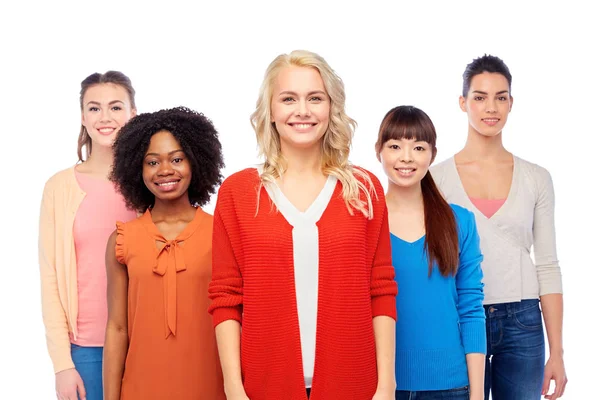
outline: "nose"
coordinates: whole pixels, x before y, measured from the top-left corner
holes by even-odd
[[[486,103],[486,112],[489,113],[493,113],[497,112],[497,109],[496,100],[492,98],[490,98]]]
[[[109,107],[108,109],[103,107],[101,110],[101,122],[107,122],[111,120],[112,119],[111,115],[111,111]]]
[[[412,152],[410,146],[404,146],[401,148],[399,160],[405,163],[409,163],[413,161]]]
[[[171,162],[161,162],[159,165],[159,169],[157,173],[160,176],[166,176],[170,175],[174,173]]]
[[[304,100],[299,100],[296,115],[303,117],[308,117],[311,115],[310,110],[308,103]]]

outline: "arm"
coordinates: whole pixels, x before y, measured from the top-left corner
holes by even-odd
[[[47,184],[44,190],[41,204],[39,230],[39,259],[41,286],[42,309],[43,321],[45,326],[47,346],[54,367],[56,394],[62,398],[76,400],[78,392],[81,398],[85,398],[85,391],[82,379],[76,370],[71,357],[69,332],[65,312],[61,304],[58,289],[55,254],[54,194]]]
[[[104,400],[119,400],[121,395],[121,387],[126,357],[128,349],[127,309],[128,287],[128,276],[126,266],[118,262],[115,251],[117,231],[115,231],[109,238],[106,252],[107,286],[108,317],[103,355],[103,372]]]
[[[222,186],[219,192],[213,223],[213,267],[212,280],[209,285],[209,297],[211,301],[208,311],[212,314],[218,349],[224,380],[224,388],[228,399],[247,399],[243,386],[241,369],[240,340],[242,317],[243,291],[242,275],[233,250],[232,240],[239,239],[236,223],[233,219],[235,215]]]
[[[485,355],[487,351],[485,317],[483,302],[484,296],[483,291],[481,262],[483,258],[481,253],[475,219],[473,213],[462,209],[460,214],[456,213],[457,221],[461,221],[459,225],[459,265],[456,276],[457,304],[461,331],[461,337],[466,356],[471,399],[484,399],[484,379]],[[463,216],[460,220],[458,215]]]
[[[555,202],[552,179],[548,171],[542,169],[536,181],[538,185],[538,196],[535,207],[533,228],[534,252],[537,273],[540,290],[540,297],[544,321],[548,338],[550,356],[545,368],[544,376],[543,391],[546,398],[555,399],[563,395],[567,381],[563,357],[562,336],[563,314],[563,303],[561,273],[557,258],[555,232],[554,214]],[[553,395],[548,395],[551,380],[555,380],[555,389]]]
[[[395,395],[396,384],[395,377],[395,329],[397,285],[394,279],[394,270],[392,264],[388,217],[383,190],[376,178],[372,176],[378,199],[373,198],[373,219],[368,222],[368,240],[375,244],[371,275],[371,290],[373,322],[375,339],[378,377],[377,389],[374,399],[393,399]]]

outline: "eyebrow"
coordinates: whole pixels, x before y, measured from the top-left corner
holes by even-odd
[[[323,94],[321,95],[327,96],[327,94],[323,91],[319,90],[309,91],[308,95],[319,94]],[[280,96],[286,94],[297,95],[297,93],[293,91],[283,91],[279,94]]]
[[[120,100],[114,100],[110,102],[107,104],[112,105],[116,103],[120,103],[124,104],[124,102]],[[96,101],[90,101],[86,104],[88,105],[93,104],[97,105],[101,105],[101,103]]]
[[[484,91],[475,90],[471,93],[476,93],[481,94],[488,95],[488,93]],[[503,94],[508,94],[508,90],[504,90],[502,91],[496,92],[496,95]]]
[[[178,152],[183,152],[183,150],[182,149],[178,149],[169,152],[168,155],[171,155]],[[148,153],[143,157],[152,156],[160,156],[160,154],[158,153]]]

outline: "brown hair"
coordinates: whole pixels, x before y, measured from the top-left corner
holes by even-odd
[[[459,260],[458,235],[456,221],[453,210],[440,193],[429,171],[428,170],[421,183],[424,207],[425,237],[424,250],[428,252],[429,264],[429,274],[431,274],[434,261],[438,263],[438,268],[442,276],[456,275]],[[434,125],[425,112],[413,106],[400,106],[392,109],[385,116],[381,124],[376,145],[378,155],[388,140],[413,139],[426,142],[431,146],[433,156],[432,161],[437,152],[436,143],[437,136]]]
[[[81,82],[80,99],[80,107],[83,111],[83,99],[86,92],[90,87],[100,84],[111,83],[123,87],[128,93],[132,109],[136,109],[135,102],[135,91],[129,78],[121,72],[117,71],[108,71],[104,74],[96,73],[90,75]],[[90,156],[92,149],[92,141],[85,127],[82,124],[78,140],[78,145],[77,152],[79,161],[84,162],[82,151],[83,147],[86,146],[86,159]]]

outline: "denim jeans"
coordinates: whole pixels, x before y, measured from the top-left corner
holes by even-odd
[[[71,355],[77,371],[80,375],[83,381],[86,394],[86,400],[103,400],[102,371],[102,363],[103,347],[84,347],[73,344],[71,344]]]
[[[469,386],[457,388],[454,389],[431,391],[396,391],[395,400],[400,400],[469,400]]]
[[[541,398],[545,360],[545,346],[541,312],[538,299],[530,299],[519,302],[486,305],[487,351],[485,373],[485,399],[489,400],[490,392],[494,400],[514,399],[523,400],[537,400]]]

